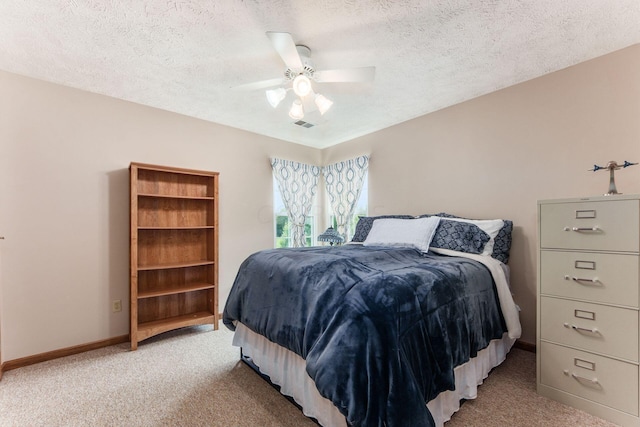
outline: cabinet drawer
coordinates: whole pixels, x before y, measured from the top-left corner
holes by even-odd
[[[540,297],[540,323],[541,339],[600,353],[633,361],[638,361],[638,311],[629,309],[580,302],[550,297]]]
[[[628,306],[638,308],[640,259],[637,255],[588,253],[574,252],[546,251],[542,250],[540,256],[541,267],[540,276],[540,288],[542,294],[546,294]]]
[[[540,356],[541,361],[540,372],[540,379],[541,383],[616,409],[633,415],[638,416],[638,366],[585,352],[548,343],[541,341]]]
[[[637,200],[611,200],[596,202],[558,203],[540,204],[540,240],[542,248],[577,249],[630,252],[638,252],[640,246],[639,231],[640,227],[639,204]]]

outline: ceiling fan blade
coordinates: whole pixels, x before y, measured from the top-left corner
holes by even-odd
[[[244,84],[237,86],[231,88],[237,90],[252,90],[263,89],[276,86],[282,85],[286,82],[284,78],[274,78],[276,79],[271,79],[260,81]]]
[[[281,57],[287,67],[294,70],[299,70],[303,68],[302,62],[296,48],[296,45],[290,33],[282,32],[267,32],[266,34],[270,39],[275,49]]]
[[[370,82],[374,80],[375,74],[375,66],[367,66],[369,67],[364,67],[345,69],[339,69],[315,71],[313,76],[315,81],[320,83],[339,82]]]

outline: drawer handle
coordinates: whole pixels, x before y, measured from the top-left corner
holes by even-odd
[[[564,374],[571,377],[580,382],[586,382],[590,383],[594,385],[600,385],[597,378],[588,378],[578,375],[574,373],[569,373],[569,370],[563,370]]]
[[[564,227],[564,231],[584,232],[594,232],[601,231],[601,229],[597,226],[593,226],[595,227]]]
[[[600,333],[597,328],[586,328],[567,323],[564,323],[564,327],[572,329],[579,332],[586,332],[594,334],[600,334]]]
[[[591,278],[592,279],[586,278],[581,278],[573,276],[565,275],[564,278],[566,280],[571,280],[580,284],[585,284],[581,282],[588,282],[592,284],[599,284],[601,283],[597,277]]]

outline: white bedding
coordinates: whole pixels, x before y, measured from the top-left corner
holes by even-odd
[[[262,373],[268,375],[273,383],[280,386],[282,394],[292,397],[302,408],[305,415],[316,419],[324,427],[347,427],[346,421],[344,417],[330,401],[320,395],[313,381],[306,373],[306,363],[300,356],[270,341],[241,324],[237,323],[232,345],[242,347],[244,355],[251,357]],[[504,361],[505,357],[515,341],[505,333],[501,339],[491,341],[488,347],[480,351],[477,356],[454,370],[456,387],[454,391],[443,392],[426,405],[434,418],[436,427],[442,427],[460,407],[460,399],[474,399],[477,395],[477,388],[488,375],[490,370]]]

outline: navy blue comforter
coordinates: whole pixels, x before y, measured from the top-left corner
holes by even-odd
[[[255,332],[296,353],[306,360],[307,372],[315,382],[321,395],[331,400],[352,426],[433,426],[433,420],[425,404],[442,391],[455,389],[453,369],[473,357],[493,339],[500,338],[506,330],[491,274],[482,264],[469,259],[421,253],[411,248],[346,246],[267,250],[251,255],[241,266],[225,306],[223,323],[233,331],[233,321],[240,321]]]

